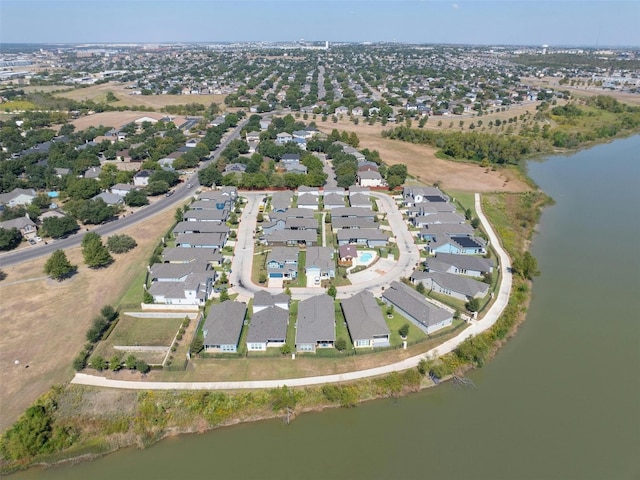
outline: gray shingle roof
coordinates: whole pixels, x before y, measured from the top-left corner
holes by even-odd
[[[333,298],[323,293],[322,295],[314,296],[302,301],[298,305],[298,312],[295,345],[305,343],[315,343],[321,341],[335,341],[335,310]]]
[[[428,267],[429,271],[445,271],[451,266],[455,266],[460,269],[467,270],[471,270],[483,272],[490,272],[494,265],[493,259],[489,259],[467,255],[452,254],[444,253],[437,253],[434,259],[428,259],[424,262]]]
[[[370,209],[359,207],[338,207],[331,210],[332,219],[338,217],[359,217],[364,218],[369,217],[373,217],[376,215],[374,211]]]
[[[438,307],[426,301],[423,296],[412,288],[400,282],[395,281],[383,292],[382,297],[407,313],[417,321],[428,327],[435,325],[453,316],[451,312]]]
[[[264,343],[270,341],[277,341],[286,339],[287,328],[289,316],[289,312],[276,306],[270,306],[254,314],[251,320],[247,337],[247,343]]]
[[[205,321],[203,328],[205,336],[204,345],[237,345],[239,340],[246,313],[247,307],[245,303],[228,300],[219,304],[212,305]]]
[[[335,262],[333,258],[333,248],[329,247],[321,247],[317,246],[315,247],[307,247],[306,260],[305,268],[314,267],[318,267],[323,271],[335,268]]]
[[[383,318],[381,310],[376,301],[372,293],[364,290],[353,296],[341,301],[342,308],[352,340],[353,341],[370,339],[376,336],[389,334],[389,330]]]
[[[274,306],[277,304],[289,304],[290,300],[290,296],[285,293],[276,294],[272,294],[264,290],[259,290],[261,291],[256,292],[253,299],[253,307],[263,307]]]
[[[470,297],[474,297],[479,294],[483,297],[488,291],[489,285],[465,276],[443,272],[425,272],[417,270],[410,277],[412,281],[419,281],[428,279],[432,279],[436,283],[443,288]]]
[[[168,262],[180,263],[221,261],[223,257],[221,253],[213,249],[199,248],[186,248],[175,247],[171,248],[165,248],[162,253],[163,261]]]
[[[230,231],[230,227],[223,223],[216,222],[194,221],[181,221],[174,227],[173,232],[174,234],[193,233],[223,233],[228,234]]]

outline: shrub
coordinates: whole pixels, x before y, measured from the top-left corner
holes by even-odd
[[[401,337],[406,338],[408,334],[409,330],[410,327],[408,323],[406,323],[402,325],[398,331],[401,336]]]
[[[135,367],[140,373],[145,374],[149,372],[150,370],[150,366],[143,360],[138,360],[136,363]]]
[[[287,343],[280,348],[280,350],[283,355],[287,355],[291,353],[291,348]]]
[[[121,234],[123,235],[113,235],[107,238],[107,247],[110,252],[118,254],[125,253],[129,251],[137,246],[137,242],[131,237],[127,235]]]
[[[335,343],[335,347],[337,350],[342,352],[342,351],[346,350],[347,346],[347,343],[345,339],[341,338],[338,338]]]

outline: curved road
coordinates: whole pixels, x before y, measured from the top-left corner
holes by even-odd
[[[136,212],[93,228],[92,231],[101,235],[109,235],[143,221],[185,200],[192,195],[199,185],[197,170],[183,183],[174,188],[174,194],[168,197],[162,197],[157,201],[140,209]],[[6,267],[47,255],[58,249],[66,249],[80,245],[83,236],[87,233],[85,229],[64,239],[49,240],[46,245],[42,244],[12,252],[0,255],[0,267]],[[247,123],[248,119],[239,122],[235,129],[225,138],[210,156],[210,160],[201,163],[198,170],[204,168],[216,160],[220,154],[232,140],[239,137],[241,128]],[[194,187],[186,188],[189,183]]]
[[[501,270],[501,279],[499,292],[494,303],[481,320],[471,321],[471,325],[457,336],[422,354],[417,355],[396,363],[369,369],[339,374],[309,377],[275,380],[220,382],[165,382],[125,381],[108,379],[101,377],[81,373],[77,373],[71,383],[114,388],[144,390],[152,389],[161,390],[220,390],[243,389],[274,388],[286,385],[292,387],[341,382],[377,376],[416,367],[423,358],[432,358],[452,351],[469,336],[476,335],[491,327],[497,320],[504,310],[508,302],[512,286],[511,266],[509,257],[503,249],[496,234],[481,209],[480,195],[476,193],[475,198],[476,213],[489,237],[499,258],[499,266]]]

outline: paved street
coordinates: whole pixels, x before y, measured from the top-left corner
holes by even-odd
[[[299,386],[306,386],[355,380],[377,376],[416,367],[423,358],[431,358],[445,354],[453,350],[468,337],[483,332],[494,324],[503,312],[508,302],[512,285],[511,266],[509,258],[503,249],[496,235],[481,209],[480,196],[476,193],[475,198],[476,212],[498,256],[501,279],[498,297],[494,303],[480,320],[472,322],[468,328],[455,337],[426,352],[392,364],[369,369],[339,374],[310,377],[275,380],[220,382],[161,382],[125,381],[113,380],[77,372],[71,383],[114,388],[145,390],[149,389],[166,390],[227,390],[269,388],[279,387],[285,385],[292,387]]]

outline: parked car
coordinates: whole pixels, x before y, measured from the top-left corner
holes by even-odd
[[[173,196],[174,191],[171,190],[165,193],[166,198],[167,197],[171,196],[172,194]]]
[[[319,285],[320,283],[320,277],[315,277],[314,282],[315,285]]]

